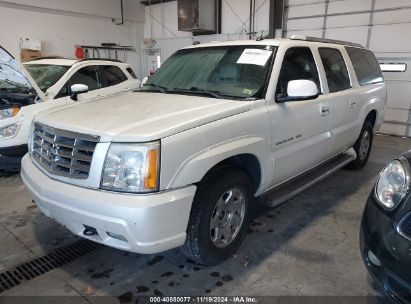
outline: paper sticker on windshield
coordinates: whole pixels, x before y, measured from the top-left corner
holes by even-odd
[[[237,62],[237,64],[249,64],[263,66],[266,64],[272,53],[272,51],[270,51],[259,49],[245,49],[242,54],[239,58]]]

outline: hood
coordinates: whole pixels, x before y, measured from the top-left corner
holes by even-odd
[[[121,142],[144,142],[163,138],[204,124],[247,111],[251,109],[251,102],[227,100],[195,96],[143,92],[130,92],[119,95],[96,100],[77,103],[45,113],[37,117],[37,121],[59,129],[100,136],[102,142],[116,141]]]
[[[0,46],[0,93],[3,105],[11,102],[13,106],[24,106],[30,103],[30,100],[34,100],[35,91],[41,100],[46,100],[46,96],[41,90],[25,68],[25,67],[16,61],[15,59],[7,50]],[[20,98],[25,95],[27,98]]]

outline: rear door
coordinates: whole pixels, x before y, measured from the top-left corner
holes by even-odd
[[[321,94],[318,98],[307,100],[278,103],[272,102],[267,105],[270,118],[274,160],[274,175],[273,186],[281,183],[317,165],[328,158],[332,141],[330,130],[330,120],[329,109],[326,98]],[[277,85],[276,96],[282,95],[286,94],[289,81],[303,79],[310,80],[317,84],[319,92],[322,92],[320,77],[316,62],[313,55],[312,49],[308,47],[291,47],[285,51],[279,50],[276,60],[282,60],[282,65]]]
[[[105,96],[115,94],[120,92],[124,92],[136,89],[138,88],[138,81],[134,79],[129,79],[128,77],[120,67],[115,65],[100,65],[99,68],[100,74],[102,79],[102,83],[103,87],[102,92]]]
[[[320,47],[318,50],[325,75],[328,89],[323,93],[327,99],[330,108],[331,128],[333,139],[331,154],[336,154],[344,151],[353,144],[353,139],[358,137],[356,135],[357,129],[357,120],[359,113],[359,104],[362,98],[357,91],[353,89],[346,62],[347,58],[344,48]]]

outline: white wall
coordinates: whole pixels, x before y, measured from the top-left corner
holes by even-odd
[[[42,40],[42,50],[44,55],[58,55],[70,58],[74,58],[75,45],[99,45],[103,42],[112,42],[124,45],[130,45],[136,48],[136,52],[127,52],[126,62],[130,63],[137,73],[140,74],[140,47],[144,34],[144,8],[139,1],[131,0],[124,0],[125,25],[115,25],[111,19],[121,20],[120,1],[110,0],[36,0],[35,5],[29,0],[14,0],[12,1],[0,1],[0,44],[12,53],[15,57],[19,59],[19,38],[34,38]],[[119,59],[123,60],[123,56],[119,54]]]
[[[249,26],[250,4],[250,0],[222,0],[222,7],[221,34],[215,35],[208,35],[194,36],[189,32],[178,31],[178,22],[177,1],[168,2],[151,6],[151,12],[149,5],[145,9],[144,37],[153,39],[157,41],[155,48],[155,56],[160,54],[162,62],[165,60],[177,50],[189,45],[192,45],[194,41],[198,41],[202,43],[213,41],[248,39]],[[258,36],[262,34],[267,35],[269,30],[269,0],[256,0],[255,30]],[[142,48],[142,73],[145,75],[150,68],[153,60],[153,55],[149,55],[152,51]]]

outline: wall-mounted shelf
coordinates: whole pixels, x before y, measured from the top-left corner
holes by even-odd
[[[119,56],[118,51],[122,52],[122,61],[126,63],[127,55],[126,57],[126,52],[135,52],[136,50],[135,48],[131,46],[113,45],[102,45],[98,46],[88,45],[76,45],[76,47],[79,47],[85,50],[85,58],[89,58],[110,59],[114,59],[119,60]]]

